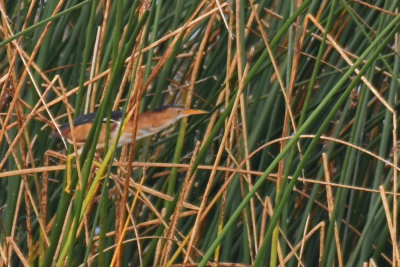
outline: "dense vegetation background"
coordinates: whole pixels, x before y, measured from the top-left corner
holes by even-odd
[[[0,178],[0,266],[234,266],[359,266],[363,265],[399,266],[398,227],[398,144],[399,76],[400,58],[398,1],[329,0],[278,1],[166,0],[151,1],[105,0],[62,0],[0,0],[0,7]],[[166,131],[117,150],[112,144],[103,152],[94,154],[101,118],[109,116],[111,110],[138,111],[152,110],[163,105],[181,105],[208,110],[207,114],[182,120]],[[74,147],[51,137],[55,127],[77,116],[92,111],[99,111],[91,135],[78,161],[66,162],[66,155],[74,153]],[[65,193],[67,176],[73,180],[72,193]]]

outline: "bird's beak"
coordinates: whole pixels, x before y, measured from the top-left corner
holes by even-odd
[[[183,111],[182,114],[187,115],[195,115],[208,113],[207,111],[196,109],[187,109]]]

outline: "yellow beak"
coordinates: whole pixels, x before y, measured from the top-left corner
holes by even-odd
[[[182,110],[182,114],[187,115],[195,115],[208,113],[207,111],[196,109],[187,109],[183,111]]]

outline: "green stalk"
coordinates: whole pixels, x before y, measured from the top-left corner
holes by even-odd
[[[0,48],[1,48],[12,41],[24,35],[49,22],[60,18],[64,15],[71,12],[84,6],[94,0],[85,0],[80,3],[57,14],[51,17],[45,19],[33,25],[28,27],[24,30],[21,31],[17,33],[5,40],[1,42],[0,43]]]
[[[249,193],[245,197],[235,212],[228,221],[221,233],[216,239],[206,253],[198,266],[204,266],[215,249],[222,240],[225,235],[227,230],[231,227],[250,200],[265,181],[268,176],[276,167],[279,162],[283,157],[295,144],[301,135],[319,114],[329,103],[333,97],[345,83],[349,77],[353,74],[355,70],[368,55],[372,53],[371,61],[367,62],[353,81],[341,98],[329,114],[325,122],[317,133],[315,137],[304,155],[303,159],[299,165],[291,181],[285,189],[282,196],[281,201],[276,209],[272,218],[263,242],[253,266],[262,266],[266,248],[272,234],[273,229],[278,221],[284,206],[289,197],[296,182],[306,159],[312,151],[312,149],[319,139],[319,137],[325,129],[330,120],[334,115],[336,111],[346,99],[351,90],[357,83],[363,74],[369,67],[373,58],[376,58],[379,53],[390,40],[398,26],[394,27],[400,19],[399,14],[382,32],[377,38],[365,51],[354,64],[338,82],[331,91],[318,106],[315,110],[298,130],[298,131],[277,156],[257,182]],[[382,42],[383,36],[389,36]],[[389,35],[388,33],[393,27],[394,29]]]
[[[289,17],[281,27],[279,31],[273,38],[270,43],[270,46],[272,50],[276,45],[277,45],[281,38],[287,31],[287,30],[290,26],[305,9],[310,4],[311,0],[305,0],[293,14],[290,18]],[[266,60],[268,55],[268,51],[266,50],[265,50],[255,63],[254,65],[249,71],[247,78],[246,83],[251,80],[257,74],[260,69],[261,65],[265,63]]]

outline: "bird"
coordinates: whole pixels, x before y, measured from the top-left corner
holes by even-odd
[[[163,106],[154,110],[142,113],[138,115],[137,120],[136,140],[138,140],[155,134],[163,130],[182,118],[192,115],[203,114],[207,113],[207,111],[196,109],[187,109],[181,106]],[[75,139],[77,147],[80,147],[80,152],[89,135],[90,130],[96,116],[96,112],[78,116],[73,122],[73,132],[70,124],[66,123],[59,126],[59,130],[54,133],[59,137],[65,138],[69,143],[73,144]],[[123,121],[122,120],[123,113],[120,111],[112,111],[110,116],[109,137],[109,144],[118,136],[119,129],[122,125]],[[131,116],[118,141],[118,147],[131,143],[134,124],[134,116]],[[107,119],[103,119],[96,150],[103,149],[106,143]],[[73,139],[72,133],[75,135]]]

